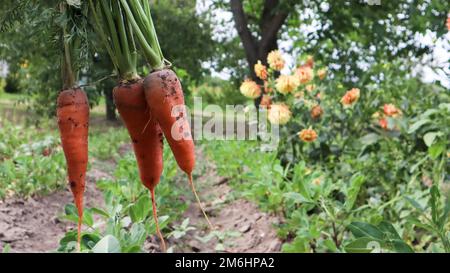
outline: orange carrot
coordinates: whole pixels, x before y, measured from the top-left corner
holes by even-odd
[[[88,160],[88,139],[89,117],[89,106],[87,97],[84,91],[80,89],[71,89],[60,92],[57,101],[57,112],[58,124],[60,132],[62,145],[67,163],[68,176],[70,188],[73,194],[79,217],[78,224],[78,232],[77,243],[78,249],[80,249],[81,233],[81,229],[83,214],[83,197],[85,189],[85,182]]]
[[[192,175],[195,165],[195,151],[194,142],[192,138],[190,126],[186,116],[184,96],[181,84],[176,74],[171,69],[166,69],[152,72],[144,81],[145,96],[152,115],[156,118],[169,144],[179,166],[188,176],[190,185],[200,208],[211,229],[214,229],[202,205],[197,193],[193,182]]]
[[[153,204],[153,214],[156,225],[158,235],[161,241],[162,248],[165,253],[166,247],[165,242],[160,230],[158,220],[154,195],[155,188],[158,184],[163,170],[163,134],[157,122],[151,115],[145,99],[145,96],[141,79],[132,83],[123,83],[114,89],[114,100],[117,108],[127,128],[133,144],[133,147],[142,183],[150,190]]]

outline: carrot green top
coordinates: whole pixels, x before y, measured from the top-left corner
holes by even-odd
[[[97,1],[89,0],[90,5],[96,24],[97,31],[106,47],[119,76],[123,80],[133,80],[139,78],[136,67],[137,65],[137,55],[136,39],[141,47],[145,57],[153,69],[158,69],[162,68],[164,64],[164,60],[150,15],[150,5],[148,0],[135,0],[115,1],[107,0]],[[149,36],[149,40],[145,39]]]

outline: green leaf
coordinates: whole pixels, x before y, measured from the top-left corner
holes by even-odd
[[[136,203],[130,206],[129,210],[129,214],[133,222],[136,223],[144,221],[150,213],[152,208],[150,197],[146,195],[143,195],[138,199]]]
[[[409,197],[404,197],[410,204],[420,212],[423,214],[425,211],[425,210],[418,202],[413,199]]]
[[[382,231],[377,227],[373,225],[367,223],[357,222],[352,222],[348,227],[348,228],[352,233],[354,236],[358,238],[365,237],[371,238],[373,240],[382,240],[384,239],[384,235]]]
[[[446,147],[447,146],[443,143],[436,143],[431,146],[428,151],[430,156],[432,159],[436,159],[445,151]]]
[[[420,120],[411,125],[411,127],[409,129],[408,134],[411,134],[415,132],[419,129],[426,124],[431,122],[431,120],[427,119],[423,119],[421,120]]]
[[[401,239],[397,239],[390,242],[393,244],[393,249],[394,247],[395,252],[400,253],[414,253],[414,250],[407,244],[402,240]]]
[[[361,175],[358,175],[352,179],[350,183],[350,187],[347,193],[347,198],[345,203],[345,207],[347,211],[349,211],[353,208],[362,185],[363,185],[365,181],[365,177]]]
[[[436,132],[430,132],[426,134],[425,133],[424,139],[423,137],[425,144],[429,147],[431,147],[435,141],[438,135],[439,137],[440,133]]]
[[[118,242],[117,238],[111,235],[107,235],[102,239],[93,247],[92,251],[95,253],[120,253],[121,250],[119,240]]]
[[[384,233],[385,233],[386,237],[390,239],[396,239],[401,240],[401,238],[400,236],[392,224],[386,221],[382,221],[378,226],[379,229]]]
[[[363,145],[367,146],[377,143],[380,138],[380,136],[378,134],[374,133],[369,133],[361,138],[360,140]]]
[[[438,187],[435,185],[433,185],[430,190],[431,197],[429,203],[430,203],[432,219],[435,224],[437,224],[439,220],[438,221],[439,216],[438,205],[439,205],[440,193]]]
[[[368,237],[361,237],[350,243],[344,246],[344,250],[348,253],[365,253],[380,252],[380,251],[382,247],[382,241],[378,240],[374,240],[374,238]]]
[[[110,217],[109,213],[104,210],[97,208],[91,208],[92,213],[102,216],[106,218],[109,218]]]

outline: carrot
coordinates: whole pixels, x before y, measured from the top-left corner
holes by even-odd
[[[87,97],[84,91],[80,89],[71,89],[60,92],[57,101],[57,115],[62,144],[67,164],[68,175],[70,188],[73,194],[79,217],[78,224],[78,232],[77,243],[78,249],[80,249],[81,233],[81,229],[83,214],[83,197],[85,189],[85,182],[88,160],[88,139],[89,117],[89,106]]]
[[[127,128],[133,144],[133,147],[138,166],[141,182],[151,191],[153,214],[156,225],[157,233],[161,241],[162,250],[166,253],[166,247],[165,242],[159,227],[156,206],[155,193],[155,189],[159,182],[163,169],[163,134],[160,127],[156,121],[151,115],[145,99],[145,96],[142,84],[142,79],[131,83],[122,83],[114,89],[113,95],[116,106]]]
[[[175,107],[185,107],[184,95],[180,81],[175,73],[169,69],[163,69],[151,73],[144,81],[144,87],[146,99],[152,115],[156,118],[163,131],[173,153],[178,165],[189,177],[189,182],[198,204],[210,228],[214,229],[201,203],[193,182],[192,175],[195,165],[195,149],[190,127],[184,108],[175,110]]]

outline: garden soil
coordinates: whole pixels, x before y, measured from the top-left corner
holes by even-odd
[[[274,226],[279,220],[275,217],[259,211],[256,205],[246,200],[239,198],[234,198],[227,180],[218,176],[212,163],[206,162],[205,173],[195,181],[211,221],[216,228],[211,236],[205,220],[196,203],[193,201],[185,213],[184,218],[190,218],[190,226],[195,228],[180,239],[169,238],[167,241],[171,252],[227,252],[234,253],[257,252],[278,252],[281,248],[281,241],[277,238]],[[4,245],[9,244],[12,252],[55,252],[60,240],[67,231],[75,229],[76,225],[60,219],[64,205],[73,202],[73,196],[67,188],[46,196],[23,199],[10,198],[5,201],[0,201],[0,254]],[[88,206],[101,206],[103,201],[102,192],[96,188],[95,181],[104,178],[110,178],[109,174],[93,167],[88,173],[87,188],[85,198]],[[160,252],[159,245],[156,237],[150,237],[145,244],[145,251],[150,252]],[[121,147],[121,153],[129,151],[130,146]],[[192,200],[194,196],[186,196]]]

